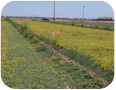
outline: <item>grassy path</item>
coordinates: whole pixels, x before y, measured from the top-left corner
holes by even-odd
[[[99,88],[104,87],[103,84],[103,79],[99,78],[94,78],[88,74],[77,70],[77,68],[75,72],[72,65],[66,64],[63,66],[53,62],[51,59],[52,55],[47,51],[41,52],[37,52],[36,50],[38,46],[37,44],[31,44],[20,35],[12,25],[5,21],[2,21],[2,62],[1,60],[2,68],[2,79],[4,83],[8,86],[12,88],[63,88]]]
[[[28,44],[28,42],[24,40],[25,39],[21,36],[19,34],[11,25],[6,22],[2,22],[4,23],[2,24],[4,29],[2,29],[2,34],[6,34],[2,36],[2,38],[5,37],[5,41],[1,41],[3,42],[7,42],[6,53],[6,58],[3,62],[2,60],[2,78],[5,84],[9,86],[9,87],[18,88],[58,88],[58,84],[59,86],[59,88],[65,88],[64,83],[64,79],[67,79],[67,76],[70,83],[74,83],[74,81],[67,75],[69,74],[65,75],[64,74],[63,70],[58,70],[53,68],[57,66],[49,60],[50,56],[50,55],[44,52],[45,53],[36,53],[34,47],[34,46]]]

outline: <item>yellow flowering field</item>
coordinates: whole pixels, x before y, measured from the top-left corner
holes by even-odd
[[[37,35],[43,36],[51,41],[55,40],[56,42],[55,44],[58,46],[62,47],[67,50],[73,50],[77,52],[80,55],[87,57],[91,60],[93,60],[95,64],[99,65],[101,67],[105,70],[109,70],[114,71],[114,32],[112,31],[107,31],[96,29],[85,28],[79,27],[70,26],[54,24],[44,22],[30,21],[25,21],[15,20],[16,23],[24,25],[27,25],[28,29],[29,30],[33,33]],[[59,32],[59,34],[54,36],[51,34],[48,33],[50,32]]]
[[[43,44],[43,42],[37,43],[33,43],[33,44],[21,35],[11,24],[6,21],[2,21],[2,47],[1,67],[1,76],[4,83],[6,85],[11,88],[18,89],[62,89],[76,89],[81,88],[79,89],[86,88],[102,88],[107,86],[103,84],[105,79],[104,79],[98,76],[99,77],[97,77],[86,72],[86,73],[79,70],[80,68],[81,70],[81,66],[77,65],[78,66],[74,66],[65,62],[65,61],[58,59],[58,57],[53,55],[49,51],[45,51],[41,52],[42,51],[37,52],[37,50],[38,46],[42,46]]]

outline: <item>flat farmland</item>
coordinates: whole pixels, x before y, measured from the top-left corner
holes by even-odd
[[[2,79],[4,83],[8,86],[12,88],[38,89],[48,89],[46,88],[53,89],[74,89],[103,88],[110,84],[113,78],[114,68],[114,31],[110,31],[95,29],[79,27],[64,25],[55,24],[44,22],[36,21],[14,20],[7,19],[2,21],[2,45],[1,50],[2,48],[1,66],[2,64],[1,71]],[[44,46],[44,44],[47,44],[59,52],[73,60],[79,64],[74,65],[65,61],[58,56],[53,54],[49,49],[49,48]],[[38,40],[34,39],[35,36]]]
[[[94,61],[94,64],[96,64],[103,68],[104,70],[108,70],[113,71],[114,65],[114,32],[112,31],[107,31],[96,29],[84,28],[80,27],[76,27],[64,25],[53,24],[44,22],[30,21],[15,21],[16,23],[24,25],[27,25],[27,27],[31,32],[35,34],[46,38],[50,40],[51,41],[55,41],[55,45],[56,45],[63,48],[67,50],[73,50],[78,53],[78,54],[89,58],[89,59]],[[54,36],[50,35],[49,32],[58,32],[61,34]]]

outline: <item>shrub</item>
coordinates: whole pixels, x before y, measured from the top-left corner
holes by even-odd
[[[86,28],[88,28],[88,26],[86,25],[83,26]]]
[[[28,29],[27,23],[24,23],[23,25],[23,29],[26,30]]]
[[[21,34],[25,32],[26,29],[23,27],[22,26],[20,32]]]
[[[81,23],[81,27],[84,27],[83,23],[82,25]]]
[[[60,59],[56,56],[53,56],[49,59],[53,62],[58,62],[59,60]]]
[[[95,29],[99,29],[99,26],[95,26]]]
[[[72,68],[75,70],[79,70],[83,67],[81,66],[77,64],[78,65],[76,65]]]
[[[73,59],[75,59],[77,55],[77,52],[73,50],[69,49],[71,50],[66,50],[68,51],[64,52],[65,55]]]
[[[75,23],[74,22],[70,25],[75,26]]]
[[[59,63],[60,67],[61,66],[65,65],[65,61],[63,60],[62,59]]]
[[[41,41],[39,44],[40,45],[44,45],[44,42]]]
[[[28,32],[26,32],[22,35],[26,38],[29,37],[30,33]]]
[[[104,29],[106,30],[110,30],[110,27],[106,26],[105,27]]]
[[[46,50],[48,49],[46,47],[42,45],[42,46],[37,47],[37,52],[47,51]]]
[[[27,40],[31,40],[32,39],[34,35],[32,34],[30,34],[27,38]]]
[[[30,43],[33,44],[39,42],[37,40],[33,39],[32,40]]]

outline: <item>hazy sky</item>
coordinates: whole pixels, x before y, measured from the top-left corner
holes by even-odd
[[[85,10],[84,8],[85,15],[84,13],[85,18],[96,18],[100,16],[106,17],[110,17],[114,18],[114,13],[110,5],[104,2],[100,1],[56,1],[56,17],[60,17],[63,18],[61,17],[70,18],[82,18],[83,12],[83,6],[85,6]],[[53,17],[53,8],[54,2],[52,1],[29,1],[31,2],[27,1],[13,1],[5,5],[2,11],[2,16],[30,16],[47,17]]]

